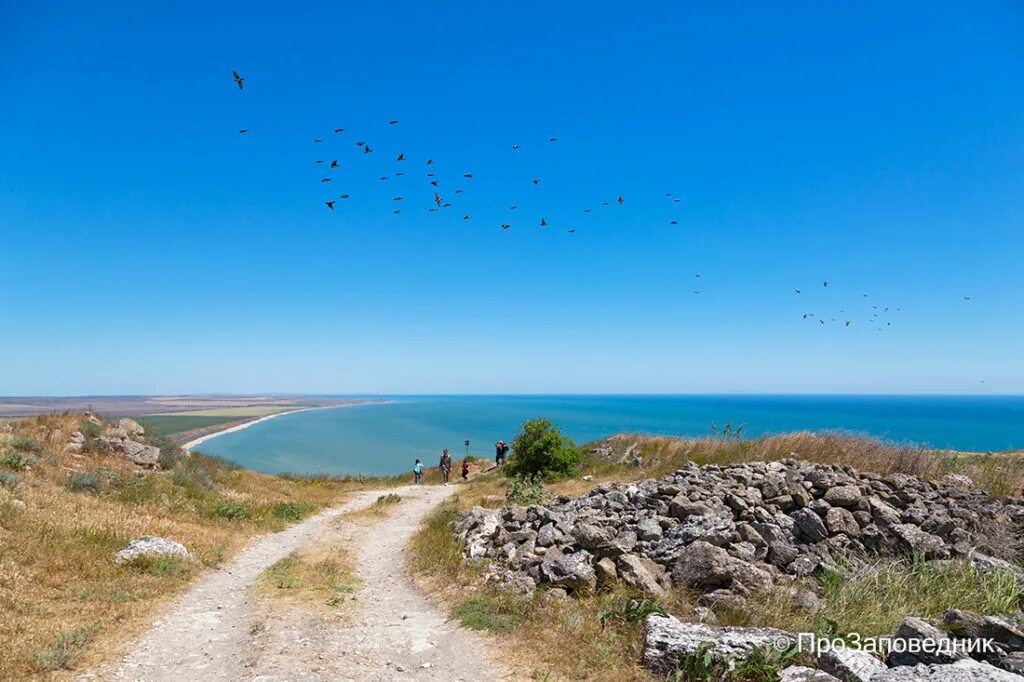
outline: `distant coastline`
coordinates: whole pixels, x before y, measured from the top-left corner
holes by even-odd
[[[316,410],[343,408],[368,404],[378,404],[392,402],[385,400],[368,400],[334,405],[316,406],[291,409],[258,418],[207,434],[198,437],[182,444],[181,449],[187,453],[191,453],[194,448],[203,443],[225,434],[239,431],[268,420],[286,415]]]

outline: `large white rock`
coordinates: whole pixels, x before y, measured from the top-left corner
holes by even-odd
[[[731,656],[743,657],[750,655],[755,647],[767,653],[773,649],[786,648],[796,643],[795,634],[772,628],[717,627],[699,623],[685,623],[672,616],[653,614],[646,618],[643,662],[645,666],[662,675],[670,675],[677,669],[681,656],[695,654],[704,645],[710,644],[712,653],[717,660],[724,660]]]
[[[140,536],[114,555],[114,562],[120,565],[133,562],[141,558],[173,557],[189,561],[190,556],[186,548],[178,542],[157,536]]]

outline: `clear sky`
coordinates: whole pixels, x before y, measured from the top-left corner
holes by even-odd
[[[223,392],[687,392],[1022,393],[1024,380],[1024,8],[1013,2],[562,3],[420,2],[0,2],[0,394]],[[431,212],[430,170],[449,208]],[[246,79],[243,92],[231,80],[233,68]],[[313,161],[339,159],[336,171]]]

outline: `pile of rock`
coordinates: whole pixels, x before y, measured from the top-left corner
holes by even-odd
[[[851,467],[817,464],[789,459],[781,461],[699,466],[691,464],[662,479],[626,484],[602,484],[582,498],[557,497],[548,504],[490,510],[477,507],[463,513],[456,530],[464,540],[467,558],[491,558],[492,576],[522,592],[531,592],[539,583],[569,590],[594,590],[601,581],[620,580],[655,595],[676,584],[704,592],[704,605],[735,603],[751,592],[766,589],[782,578],[795,579],[831,569],[840,557],[845,561],[913,554],[936,560],[972,556],[980,567],[1023,571],[1005,559],[1018,560],[1013,543],[1024,527],[1024,499],[996,500],[983,491],[959,485],[929,483],[903,473],[884,476],[857,472]]]
[[[950,610],[937,624],[913,617],[905,618],[887,641],[888,650],[883,661],[866,650],[844,647],[834,642],[822,647],[794,633],[772,628],[715,627],[699,623],[684,623],[671,616],[651,615],[646,619],[644,665],[659,673],[669,676],[689,657],[707,652],[720,663],[749,657],[758,648],[762,653],[792,648],[815,667],[791,666],[781,672],[783,682],[876,682],[953,681],[968,680],[997,682],[1024,681],[1024,626],[1020,620],[978,615],[968,611]]]
[[[115,426],[107,426],[96,440],[99,446],[107,452],[123,456],[140,466],[155,467],[159,465],[160,448],[144,443],[145,435],[145,429],[137,422],[131,419],[120,419]]]

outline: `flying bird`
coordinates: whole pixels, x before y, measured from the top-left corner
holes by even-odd
[[[679,221],[673,220],[671,222],[670,220],[670,225],[677,225]]]
[[[314,142],[318,144],[323,142],[323,138],[316,138],[315,137]]]
[[[517,150],[521,148],[521,146],[519,145],[512,145],[512,149]]]
[[[322,184],[323,183],[326,183],[331,182],[331,178],[327,177],[325,177],[321,179]]]
[[[463,220],[468,220],[472,217],[468,214],[466,214],[463,216]]]
[[[511,207],[510,205],[510,210],[515,210],[517,209],[517,205],[512,205]]]
[[[341,194],[340,197],[342,199],[348,199],[350,195],[348,194]]]
[[[389,125],[394,125],[398,123],[400,121],[396,120],[390,120],[389,123]]]
[[[362,147],[366,144],[366,142],[361,140],[356,142],[357,146]]]
[[[436,187],[439,185],[439,181],[433,180],[434,181],[430,181],[430,184],[435,187]]]
[[[337,160],[332,160],[331,165],[330,163],[330,168],[337,168],[339,165]]]
[[[400,214],[401,211],[399,210],[394,210],[393,213],[396,214]]]
[[[532,182],[535,186],[538,185],[539,185],[540,180],[538,179],[533,179]]]
[[[379,179],[379,180],[384,181],[388,179],[388,176],[381,176]]]
[[[574,234],[576,233],[576,229],[569,229],[568,232],[570,234]]]
[[[849,321],[851,320],[846,320],[845,323],[845,327],[849,327],[851,322]]]
[[[501,228],[506,230],[510,228],[510,225],[508,224],[501,224]]]
[[[434,164],[434,160],[429,158],[425,164],[429,166]]]
[[[964,296],[963,299],[963,300],[968,301],[972,300],[970,299],[972,298],[968,296]]]
[[[248,129],[240,129],[239,132],[241,134],[246,134],[248,131]]]
[[[315,164],[321,164],[325,161],[321,159],[315,161]]]
[[[364,153],[364,154],[368,154],[372,152],[373,150],[369,145],[365,145],[363,149]]]
[[[329,209],[334,210],[334,207],[336,202],[332,200],[330,200],[325,202]]]
[[[624,203],[624,200],[622,196],[620,194],[617,199],[618,204],[621,205]]]
[[[796,294],[800,294],[801,292],[801,290],[800,289],[796,289],[794,290]]]
[[[244,90],[244,78],[239,75],[237,71],[231,71],[235,82],[238,86],[240,90]]]
[[[558,138],[556,137],[551,137],[553,138],[549,138],[549,142],[554,143],[558,141]]]
[[[396,177],[403,176],[404,174],[404,172],[396,172],[395,175]]]
[[[540,227],[546,227],[547,225],[546,219],[542,217],[540,220]]]
[[[453,205],[450,203],[444,203],[442,207],[444,208],[448,208],[449,207]]]
[[[472,179],[472,177],[473,177],[471,173],[465,173],[463,177],[468,179]]]
[[[442,200],[440,196],[436,191],[434,194],[434,203],[439,207],[441,206]]]
[[[403,197],[399,196],[393,198],[394,201],[399,201],[403,199]]]
[[[456,189],[455,192],[456,195],[461,194],[465,191],[461,189]]]
[[[829,281],[825,280],[823,282],[823,287],[827,287],[828,286],[828,282]]]
[[[587,208],[585,210],[584,208],[584,213],[589,213],[593,209]]]
[[[334,129],[334,133],[339,133],[344,132],[345,129],[343,128],[337,128],[339,129]]]
[[[399,153],[397,157],[396,156],[396,161],[403,161],[405,160],[405,156],[404,153]]]

